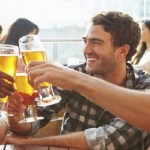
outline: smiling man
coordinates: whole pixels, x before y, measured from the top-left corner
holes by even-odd
[[[13,117],[9,118],[10,129],[18,134],[27,135],[34,134],[37,130],[45,125],[49,122],[53,113],[56,113],[66,106],[66,112],[64,116],[63,124],[61,130],[61,134],[67,134],[73,132],[77,133],[62,136],[39,139],[43,145],[51,144],[56,145],[67,146],[79,148],[119,150],[124,149],[126,150],[131,149],[137,149],[142,150],[143,144],[146,144],[145,139],[141,140],[143,138],[143,134],[147,137],[149,133],[144,132],[137,128],[131,125],[95,104],[90,100],[75,91],[69,91],[60,89],[56,89],[57,94],[61,95],[62,99],[59,104],[58,104],[44,108],[38,107],[38,115],[42,115],[46,119],[30,124],[22,125],[17,123],[21,118]],[[91,19],[88,25],[87,30],[83,38],[84,44],[83,52],[85,56],[86,62],[80,65],[70,67],[73,69],[95,77],[103,79],[109,82],[123,87],[142,90],[150,87],[147,83],[146,77],[148,77],[144,72],[135,70],[130,64],[126,63],[135,52],[140,39],[140,29],[137,23],[129,16],[120,12],[106,12],[98,14]],[[23,113],[24,111],[24,106],[21,99],[17,100],[17,93],[16,93],[10,97],[10,101],[8,107],[9,112],[17,114],[18,112]],[[49,72],[45,71],[48,69],[48,63],[44,64],[46,62],[40,62],[32,66],[35,70],[39,71],[44,69],[47,79]],[[32,140],[30,139],[28,144],[36,144],[36,140]],[[33,84],[34,80],[30,80],[31,84]],[[99,101],[101,101],[101,97],[99,97]]]

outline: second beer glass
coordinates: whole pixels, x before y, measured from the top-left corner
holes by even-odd
[[[27,74],[25,73],[17,73],[16,76],[15,84],[17,92],[24,98],[24,102],[23,102],[26,106],[26,108],[24,114],[24,119],[19,122],[19,123],[23,123],[34,122],[34,121],[44,119],[44,117],[39,117],[37,116],[36,105],[35,99],[38,95],[37,91],[34,90],[28,82]]]
[[[31,60],[47,61],[47,58],[46,53],[43,48],[39,38],[35,35],[26,35],[19,39],[19,43],[20,51],[22,55],[23,60],[26,66],[28,65]],[[37,103],[38,106],[46,106],[51,105],[55,103],[58,103],[61,99],[61,97],[54,94],[53,89],[51,84],[46,82],[44,82],[40,84],[42,91],[41,89],[41,93],[39,93],[39,101]]]

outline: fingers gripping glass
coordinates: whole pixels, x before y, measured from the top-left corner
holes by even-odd
[[[22,55],[23,60],[26,66],[27,65],[28,65],[31,60],[34,60],[47,61],[47,58],[46,53],[43,48],[39,38],[35,35],[26,35],[19,39],[19,43],[20,51]],[[54,94],[52,84],[45,82],[44,82],[40,84],[41,86],[41,92],[39,94],[39,98],[36,99],[38,107],[39,106],[46,106],[51,105],[55,103],[58,103],[61,99],[61,97]]]

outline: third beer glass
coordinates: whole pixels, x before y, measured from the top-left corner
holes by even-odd
[[[0,69],[1,71],[6,73],[7,74],[8,74],[14,78],[15,78],[16,74],[17,67],[17,63],[19,54],[19,51],[18,46],[4,44],[0,44]],[[3,98],[0,98],[0,116],[2,112],[3,113],[5,114],[6,112],[6,107],[8,99],[7,97]],[[7,80],[6,82],[8,82]]]
[[[47,58],[46,53],[43,48],[39,38],[35,35],[26,35],[19,39],[19,43],[20,51],[22,55],[23,60],[26,66],[27,65],[28,65],[31,60],[34,60],[47,61]],[[53,89],[51,84],[46,82],[44,82],[40,84],[42,90],[41,91],[39,101],[37,103],[38,106],[46,106],[51,105],[55,103],[58,103],[61,99],[61,97],[54,94]]]

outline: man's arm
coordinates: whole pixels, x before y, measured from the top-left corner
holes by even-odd
[[[103,80],[97,79],[93,77],[84,74],[55,64],[50,63],[46,63],[40,64],[40,62],[34,61],[32,62],[31,62],[27,69],[28,70],[29,80],[32,86],[33,85],[38,90],[40,90],[39,85],[40,82],[46,81],[52,83],[65,89],[72,90],[76,90],[74,91],[78,92],[92,100],[93,102],[102,107],[106,109],[116,116],[120,116],[119,117],[136,126],[144,129],[150,131],[150,118],[149,120],[150,112],[149,110],[150,106],[150,93],[146,93],[132,90],[119,87]],[[100,96],[101,100],[98,100]]]
[[[150,90],[149,92],[145,92],[128,89],[127,89],[114,85],[103,80],[101,80],[85,75],[78,74],[74,79],[75,80],[72,86],[73,86],[75,91],[79,92],[85,95],[95,103],[100,106],[104,108],[116,116],[117,116],[125,120],[133,125],[137,127],[142,128],[148,131],[150,131],[150,125],[149,127],[150,120],[148,116],[150,116],[150,110],[149,112],[150,104]],[[101,100],[98,100],[100,96]]]
[[[19,121],[23,119],[24,119],[23,114],[25,110],[26,106],[23,103],[24,100],[22,96],[17,93],[17,91],[15,91],[11,96],[10,95],[8,99],[9,101],[8,106],[8,110],[7,110],[9,114],[12,114],[13,116],[8,117],[8,125],[11,131],[16,132],[14,133],[22,134],[28,132],[31,128],[31,123],[21,124],[19,124]]]
[[[137,145],[139,145],[136,143],[141,143],[142,135],[140,130],[133,127],[129,125],[123,121],[121,121],[118,119],[110,125],[106,125],[105,127],[94,128],[88,129],[84,132],[77,132],[64,135],[53,136],[41,138],[27,138],[19,137],[15,135],[11,136],[7,136],[5,140],[5,143],[9,144],[22,145],[41,145],[59,146],[72,148],[89,149],[97,149],[95,148],[104,149],[123,149],[121,148],[127,149],[131,149]]]
[[[141,130],[135,127],[134,127],[123,120],[119,118],[117,118],[109,124],[96,128],[90,128],[85,130],[85,132],[86,138],[90,148],[92,149],[96,148],[100,149],[105,149],[109,150],[116,149],[122,150],[120,149],[142,149],[141,143],[142,143],[141,139],[143,139],[144,142],[144,137],[141,135],[144,135],[148,137],[148,133]],[[146,143],[144,143],[144,146],[146,146]]]
[[[44,118],[43,120],[37,121],[30,123],[19,123],[20,120],[24,119],[24,118],[23,114],[26,108],[26,107],[23,102],[24,100],[22,96],[16,90],[10,97],[9,95],[8,112],[9,114],[13,114],[15,116],[8,117],[8,123],[10,130],[21,135],[25,135],[26,136],[31,135],[36,133],[38,129],[43,127],[44,126],[51,120],[52,116],[52,115],[57,113],[64,108],[65,108],[67,101],[67,99],[66,92],[61,90],[62,89],[57,89],[57,92],[60,92],[61,94],[61,99],[62,97],[61,103],[56,104],[51,106],[47,106],[46,108],[40,107],[36,107],[38,116],[43,116]],[[56,88],[54,89],[56,90]]]
[[[43,145],[60,146],[72,148],[88,149],[88,147],[85,137],[84,132],[75,132],[77,133],[73,133],[66,135],[53,136],[42,138],[24,138],[16,136],[7,136],[5,140],[5,142],[9,144],[26,145]]]

